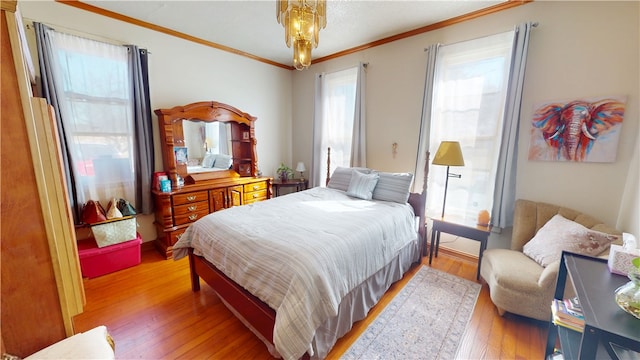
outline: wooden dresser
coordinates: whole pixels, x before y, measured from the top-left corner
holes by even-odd
[[[208,183],[193,185],[185,185],[184,187],[167,192],[153,191],[155,202],[155,221],[158,237],[155,243],[157,248],[167,259],[172,257],[172,247],[190,224],[210,213],[231,207],[253,203],[271,198],[271,178],[257,177],[238,177],[236,178],[219,179]]]
[[[254,124],[256,118],[229,105],[212,101],[195,103],[166,109],[158,109],[154,111],[158,118],[161,138],[164,167],[166,173],[171,181],[172,187],[170,192],[153,191],[155,202],[155,220],[158,237],[155,243],[159,251],[167,258],[172,258],[172,247],[190,224],[210,213],[234,206],[238,206],[272,198],[272,178],[257,176],[257,160]],[[212,169],[203,168],[204,158],[213,153],[230,156],[230,162],[225,164],[224,168]],[[176,158],[176,150],[186,153],[188,160]],[[189,171],[192,166],[201,167],[197,172]],[[185,185],[181,186],[179,179],[184,179]],[[214,125],[213,129],[208,125]]]

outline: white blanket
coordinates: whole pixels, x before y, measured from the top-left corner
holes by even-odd
[[[201,255],[236,282],[277,311],[273,339],[277,351],[286,359],[298,359],[307,351],[312,352],[310,345],[318,326],[337,313],[338,306],[343,296],[389,262],[405,244],[417,238],[413,209],[407,204],[379,201],[368,201],[351,198],[341,191],[324,188],[315,188],[295,193],[252,204],[228,209],[210,214],[190,226],[173,248],[174,260],[188,255],[188,248],[193,247],[195,255]]]

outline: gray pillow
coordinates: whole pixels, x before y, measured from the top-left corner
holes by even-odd
[[[366,200],[372,200],[372,193],[378,181],[379,177],[377,173],[366,174],[359,171],[353,171],[351,175],[350,183],[347,192],[348,196],[354,197]]]
[[[378,172],[379,176],[379,179],[373,192],[372,198],[375,200],[390,201],[400,203],[402,204],[407,203],[413,178],[413,174],[409,173],[398,173]]]
[[[337,167],[334,171],[326,187],[330,188],[335,189],[347,192],[351,179],[352,173],[355,169],[362,173],[367,174],[371,173],[371,170],[367,168],[358,168],[360,167],[353,168],[341,167]]]
[[[215,161],[213,165],[214,168],[223,169],[228,169],[231,167],[232,163],[232,157],[231,155],[223,154],[217,154]]]
[[[202,167],[207,168],[211,168],[213,167],[217,156],[216,155],[216,154],[207,153],[204,158],[202,162]]]

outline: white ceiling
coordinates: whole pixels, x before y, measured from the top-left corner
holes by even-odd
[[[276,21],[276,0],[181,1],[133,0],[125,1],[103,0],[82,0],[88,4],[235,49],[288,66],[292,64],[292,49],[286,48],[283,26]],[[330,55],[394,35],[486,8],[501,3],[507,0],[478,1],[474,0],[427,0],[415,1],[393,0],[327,0],[327,27],[320,31],[319,47],[311,52],[314,59]]]

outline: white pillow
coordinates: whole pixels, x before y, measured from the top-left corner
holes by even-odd
[[[523,246],[523,253],[544,267],[560,259],[563,250],[591,256],[596,256],[605,251],[613,241],[617,240],[619,236],[604,233],[589,229],[580,224],[565,218],[558,214],[541,227],[533,238]]]
[[[378,172],[379,176],[379,179],[373,193],[373,199],[377,200],[397,202],[402,204],[407,203],[410,194],[410,190],[413,179],[413,174],[409,173],[398,173]]]
[[[356,170],[361,172],[367,174],[371,172],[371,170],[366,168],[357,168],[337,167],[334,171],[327,185],[328,188],[331,188],[344,191],[347,191],[351,180],[352,172]]]
[[[371,200],[372,198],[373,191],[378,181],[379,177],[378,173],[365,174],[359,171],[352,171],[351,177],[349,185],[347,191],[348,196],[354,197],[366,200]]]
[[[216,159],[216,154],[208,153],[207,153],[202,161],[202,167],[207,168],[212,168]]]
[[[214,168],[223,169],[228,169],[231,167],[232,163],[232,157],[231,155],[223,154],[217,154],[215,161],[213,165]]]

